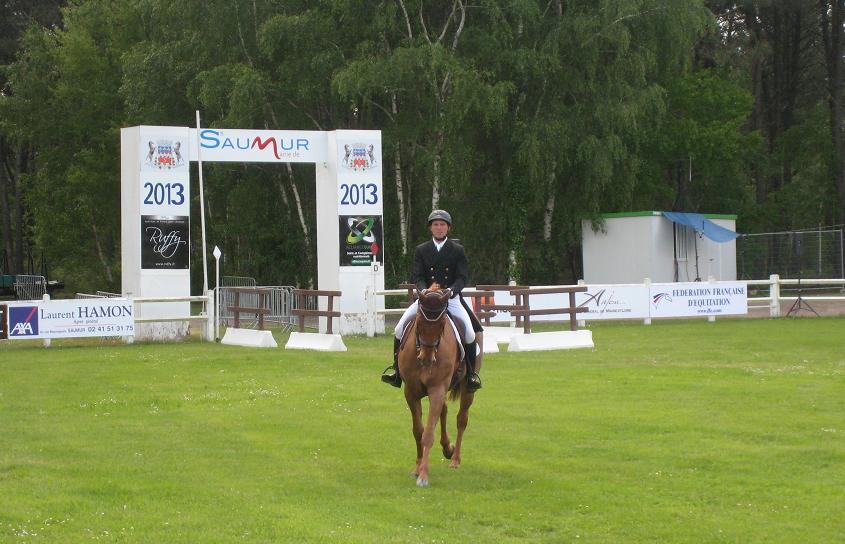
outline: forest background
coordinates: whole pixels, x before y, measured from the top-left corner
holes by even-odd
[[[500,283],[512,278],[529,285],[572,283],[581,277],[581,219],[599,221],[601,213],[648,210],[736,214],[738,232],[753,233],[836,225],[845,222],[845,133],[843,129],[843,0],[520,0],[384,1],[230,0],[2,0],[0,18],[0,199],[3,273],[23,273],[42,262],[73,291],[120,291],[120,128],[137,125],[194,126],[196,109],[209,127],[306,130],[379,129],[383,136],[384,212],[387,286],[407,280],[414,245],[428,237],[425,220],[432,207],[446,208],[455,217],[454,232],[471,256],[473,283]],[[204,165],[208,242],[224,251],[223,274],[255,277],[261,285],[315,285],[314,166],[218,164]],[[192,261],[201,262],[199,202],[193,187]],[[194,266],[194,292],[199,292],[201,267]]]

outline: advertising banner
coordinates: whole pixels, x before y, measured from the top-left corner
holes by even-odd
[[[188,216],[153,216],[143,215],[141,219],[141,265],[143,269],[166,270],[189,269],[190,227]]]
[[[747,313],[747,284],[743,282],[725,282],[713,283],[694,282],[684,283],[652,284],[650,290],[650,315],[655,318],[668,317],[679,317],[719,315],[739,315]]]
[[[743,315],[748,313],[746,282],[727,282],[709,283],[693,282],[687,283],[609,285],[590,285],[587,292],[576,293],[576,306],[587,307],[590,311],[577,314],[577,320],[633,319],[706,316],[713,315]],[[568,294],[539,294],[529,296],[530,309],[535,310],[569,307]],[[493,301],[497,305],[513,305],[516,301],[510,293],[496,290]],[[561,321],[569,319],[569,314],[560,314],[531,316],[531,321]],[[500,311],[490,320],[494,322],[509,322],[514,320],[509,311]]]
[[[36,339],[108,336],[125,336],[134,334],[134,305],[130,300],[120,298],[108,299],[84,299],[20,302],[8,303],[8,339]]]
[[[643,319],[649,317],[649,291],[647,285],[591,285],[587,292],[576,293],[576,305],[587,307],[590,311],[578,314],[578,319],[587,320],[630,319]],[[530,299],[533,308],[534,296]]]
[[[340,266],[368,266],[374,262],[383,262],[383,232],[381,216],[340,216]]]
[[[216,129],[206,128],[199,131],[200,158],[205,162],[263,162],[286,163],[320,163],[326,161],[327,151],[327,132],[316,131],[264,130],[240,129]],[[197,161],[196,144],[196,129],[191,129],[191,160]]]
[[[187,131],[165,127],[147,127],[139,144],[141,148],[140,189],[139,193],[141,266],[141,270],[189,270],[190,230],[189,158],[186,154],[189,144],[185,142]]]

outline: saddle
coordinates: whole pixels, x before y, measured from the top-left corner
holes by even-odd
[[[456,320],[447,312],[448,304],[448,298],[441,296],[440,290],[430,289],[420,293],[419,300],[420,310],[424,315],[425,319],[432,321],[437,319],[444,314],[448,322],[452,327],[458,341],[459,363],[453,375],[448,389],[452,391],[458,389],[467,372],[466,355],[464,346],[466,338],[464,324]],[[400,350],[404,348],[405,344],[410,336],[411,325],[414,321],[409,321],[402,333],[400,343]],[[477,321],[473,313],[469,312],[474,328]],[[477,327],[480,329],[480,322]]]

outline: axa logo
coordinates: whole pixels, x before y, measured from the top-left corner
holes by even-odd
[[[39,332],[37,309],[36,306],[9,307],[9,337],[16,337],[37,336]]]
[[[265,151],[272,154],[278,160],[295,155],[300,152],[309,151],[310,143],[308,138],[290,138],[276,137],[269,135],[264,137],[240,134],[234,137],[229,137],[221,131],[210,129],[200,130],[201,147],[206,149],[233,150],[250,150]]]

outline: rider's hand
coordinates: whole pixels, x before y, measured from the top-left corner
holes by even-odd
[[[454,292],[449,288],[446,289],[448,296],[449,299],[454,298],[459,294],[456,292]]]

